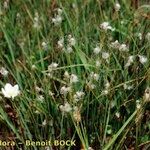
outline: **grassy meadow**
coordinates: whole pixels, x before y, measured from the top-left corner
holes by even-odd
[[[0,0],[0,150],[150,150],[150,2],[145,0],[60,0]]]

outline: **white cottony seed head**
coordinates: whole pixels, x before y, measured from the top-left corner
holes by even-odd
[[[103,60],[104,59],[108,59],[110,55],[108,52],[103,52],[102,55]]]
[[[96,81],[100,80],[99,79],[99,74],[92,72],[90,74],[90,78]]]
[[[126,64],[125,65],[126,69],[128,67],[134,62],[135,56],[132,55],[128,57],[128,60]]]
[[[73,35],[68,35],[68,41],[70,46],[75,46],[76,42],[75,38],[73,37],[71,36]]]
[[[74,100],[78,102],[80,100],[84,97],[85,93],[81,91],[77,91],[74,96]]]
[[[149,42],[150,40],[150,33],[149,31],[146,35],[146,38]]]
[[[70,79],[70,83],[75,83],[79,81],[77,75],[73,74],[71,74]]]
[[[62,88],[61,86],[60,93],[61,94],[65,95],[71,91],[71,87],[69,87],[63,86]]]
[[[121,7],[119,3],[116,3],[115,6],[115,10],[118,11],[119,11]]]
[[[120,45],[120,44],[117,39],[116,41],[111,43],[110,46],[115,49],[119,49]]]
[[[62,38],[56,43],[58,44],[58,48],[64,48],[64,38]]]
[[[42,126],[45,126],[47,123],[46,119],[42,122]]]
[[[53,24],[57,26],[60,25],[62,22],[62,17],[60,15],[56,15],[55,18],[52,18],[52,23],[55,23]]]
[[[109,30],[114,31],[115,29],[110,26],[109,22],[104,22],[100,24],[100,28],[105,31]]]
[[[88,147],[88,150],[95,150],[91,147]]]
[[[136,100],[136,108],[139,109],[141,108],[141,105],[139,100]]]
[[[96,64],[95,62],[96,67],[99,67],[101,64],[99,60],[96,60]]]
[[[67,72],[69,71],[65,71],[64,76],[64,78],[69,79],[70,77],[69,73]]]
[[[138,55],[140,63],[145,64],[147,61],[148,60],[146,56],[140,55]]]
[[[59,8],[57,10],[58,15],[62,15],[63,10]]]
[[[125,52],[129,51],[129,49],[126,44],[121,44],[119,48],[120,51]]]
[[[9,72],[3,67],[0,69],[0,73],[4,76],[7,76]]]
[[[46,50],[47,50],[48,46],[48,44],[47,43],[43,41],[42,44],[41,44],[43,49]]]
[[[58,64],[54,62],[52,62],[48,67],[48,71],[50,72],[58,67]]]
[[[66,50],[67,53],[72,53],[73,52],[73,48],[69,46],[68,46]]]
[[[62,112],[67,112],[67,113],[71,111],[72,111],[72,109],[71,105],[67,102],[63,105],[60,105],[59,107]]]
[[[115,115],[117,118],[120,118],[120,112],[116,112]]]
[[[100,47],[99,48],[98,46],[94,48],[93,53],[95,54],[99,54],[101,50]]]

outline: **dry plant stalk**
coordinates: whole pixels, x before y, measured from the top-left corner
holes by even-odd
[[[141,121],[142,120],[145,109],[145,106],[148,105],[146,104],[150,102],[150,88],[147,88],[145,91],[143,98],[143,101],[140,108],[138,108],[137,115],[135,121],[137,125],[138,127],[138,125]]]
[[[139,5],[139,0],[132,0],[131,5],[134,9],[138,9]]]

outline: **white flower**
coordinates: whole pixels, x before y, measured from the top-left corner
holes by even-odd
[[[109,22],[102,22],[104,23],[100,24],[100,28],[104,30],[105,31],[109,30],[114,31],[115,29],[110,26]]]
[[[21,19],[21,14],[19,13],[16,14],[16,18],[17,20]]]
[[[34,22],[33,27],[35,28],[39,28],[40,27],[39,16],[37,12],[35,14],[34,20],[33,24]]]
[[[136,108],[139,109],[141,108],[141,105],[139,100],[136,100]]]
[[[72,37],[69,41],[69,43],[72,47],[73,46],[76,44],[76,40],[73,38]]]
[[[69,79],[70,77],[69,73],[67,72],[69,71],[65,71],[64,76],[64,78]]]
[[[90,77],[96,81],[100,80],[99,79],[99,74],[97,74],[93,72],[91,72]]]
[[[63,86],[62,88],[61,86],[60,93],[64,95],[65,95],[69,92],[71,91],[71,87],[67,87]]]
[[[91,90],[95,89],[96,86],[94,86],[96,85],[91,82],[88,82],[87,85],[87,87]]]
[[[119,3],[116,3],[115,6],[115,10],[118,11],[119,11],[121,7]]]
[[[116,112],[115,115],[117,118],[120,118],[120,112]]]
[[[40,113],[37,109],[35,112],[36,114],[40,114]]]
[[[149,31],[146,35],[146,38],[149,42],[150,40],[150,33]]]
[[[39,102],[43,103],[44,101],[44,96],[43,95],[39,95],[37,99]]]
[[[72,36],[73,35],[68,35],[68,41],[70,46],[74,46],[76,43],[75,37],[74,39]]]
[[[95,67],[99,67],[101,64],[99,60],[97,60],[95,65],[97,66]]]
[[[123,86],[125,90],[129,90],[133,89],[133,85],[127,85],[125,82]]]
[[[81,100],[85,94],[85,93],[81,91],[77,91],[75,95],[74,96],[74,100],[77,101]]]
[[[144,99],[146,102],[150,101],[150,87],[147,87],[145,90]]]
[[[42,126],[45,126],[47,123],[46,119],[42,122]]]
[[[109,26],[109,22],[102,22],[104,23],[100,24],[100,28],[104,30],[107,30]]]
[[[54,62],[52,62],[48,67],[48,71],[50,72],[58,67],[58,64]]]
[[[56,15],[56,17],[54,18],[52,18],[52,22],[57,26],[61,24],[62,22],[62,17],[60,15]]]
[[[95,150],[91,147],[88,147],[88,150]]]
[[[35,88],[36,92],[43,92],[43,89],[37,86]]]
[[[66,112],[70,112],[72,109],[71,105],[69,103],[65,103],[64,107],[65,111]]]
[[[47,76],[51,78],[53,77],[53,72],[51,72],[52,70],[51,71],[50,70],[48,70],[50,72],[46,74]],[[51,73],[50,73],[51,72]]]
[[[96,54],[99,54],[101,50],[100,47],[96,46],[98,47],[95,47],[93,51],[95,55]]]
[[[144,64],[145,63],[148,61],[147,57],[142,55],[138,55],[140,63]]]
[[[108,59],[110,56],[110,54],[106,52],[102,52],[102,58],[104,59]]]
[[[72,109],[71,105],[67,102],[63,105],[60,105],[59,107],[62,112],[68,112],[72,111]]]
[[[73,51],[72,47],[68,46],[66,50],[67,54],[68,53],[74,52]]]
[[[125,65],[125,67],[129,67],[134,61],[135,56],[132,55],[128,57],[128,61],[127,62]]]
[[[111,101],[110,103],[110,107],[113,108],[117,105],[116,104],[115,101]]]
[[[129,51],[129,47],[125,44],[120,44],[117,39],[116,41],[111,43],[110,45],[112,48],[119,49],[121,51],[126,52],[124,51]]]
[[[123,19],[120,23],[123,25],[124,23],[125,25],[125,21]]]
[[[106,95],[110,92],[107,90],[108,89],[102,91],[103,96],[104,95]]]
[[[3,67],[0,69],[0,73],[4,76],[7,76],[9,72]]]
[[[105,85],[105,88],[108,89],[109,89],[110,85],[111,84],[107,81]]]
[[[43,43],[41,44],[43,49],[46,50],[47,50],[48,46],[49,45],[45,42],[41,42]]]
[[[31,66],[32,70],[36,69],[36,65],[33,65]]]
[[[120,44],[117,39],[116,41],[111,43],[110,46],[115,49],[119,49],[120,45]]]
[[[132,55],[128,57],[128,61],[131,63],[135,62],[134,61],[135,56]]]
[[[1,89],[4,96],[4,97],[8,98],[12,98],[13,99],[20,94],[19,86],[18,85],[12,86],[11,84],[7,83],[4,88]]]
[[[58,15],[62,15],[62,11],[63,13],[62,9],[58,8],[57,11]]]
[[[58,48],[64,48],[64,38],[62,38],[56,43],[58,44]]]
[[[52,68],[57,68],[58,64],[54,62],[50,65]]]
[[[74,83],[78,82],[78,79],[77,75],[73,74],[71,74],[70,79],[70,83]]]
[[[141,41],[142,39],[142,33],[138,33],[137,36]]]
[[[63,19],[62,16],[62,11],[63,13],[62,9],[58,8],[57,10],[57,14],[56,12],[53,19],[52,17],[52,22],[55,23],[53,24],[57,26],[61,24]]]
[[[48,92],[50,96],[54,97],[53,96],[55,95],[50,89],[49,92]]]
[[[129,67],[131,64],[132,63],[128,62],[125,64],[125,68]]]
[[[42,44],[40,44],[44,47],[48,44],[46,42],[42,42]]]
[[[39,28],[40,27],[38,22],[34,22],[33,28],[34,27],[35,28]]]
[[[129,51],[129,49],[126,44],[121,44],[119,48],[119,50],[125,52],[125,51]]]
[[[9,5],[9,1],[7,0],[8,1],[4,1],[3,5],[4,9],[8,9]]]

